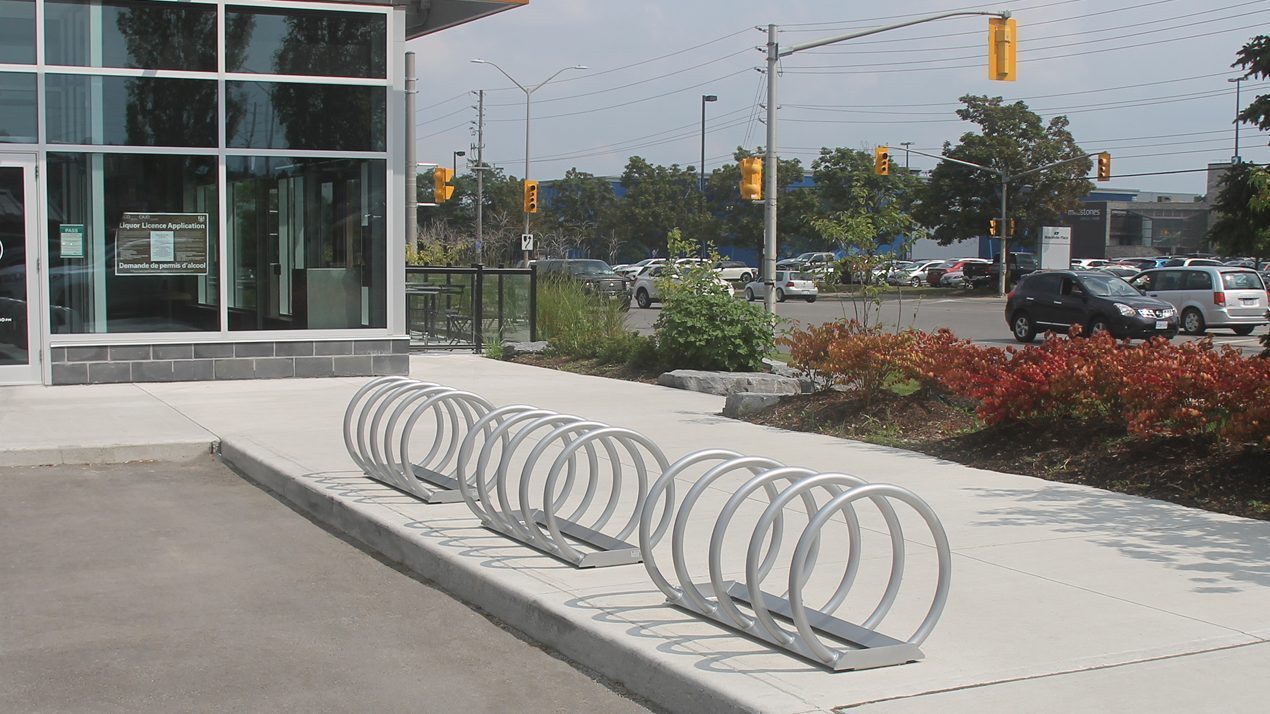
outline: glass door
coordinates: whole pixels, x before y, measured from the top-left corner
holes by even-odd
[[[36,240],[34,159],[0,153],[0,384],[40,383],[40,351],[42,340],[39,281],[37,271],[38,244]]]

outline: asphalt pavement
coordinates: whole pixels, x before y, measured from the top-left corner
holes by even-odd
[[[182,463],[137,463],[108,466],[19,467],[0,469],[5,494],[0,508],[0,712],[348,711],[499,712],[526,710],[556,712],[637,712],[645,709],[439,591],[375,559],[305,519],[208,456]]]

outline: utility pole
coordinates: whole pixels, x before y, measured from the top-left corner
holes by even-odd
[[[1239,134],[1240,128],[1238,118],[1241,108],[1241,84],[1245,77],[1227,78],[1227,82],[1236,84],[1236,91],[1235,95],[1236,107],[1235,113],[1236,119],[1234,123],[1234,150],[1232,158],[1232,165],[1241,163],[1242,161],[1239,151]]]
[[[905,150],[905,168],[907,173],[910,167],[910,148],[913,142],[909,141],[904,141],[906,142],[901,142],[901,146],[903,146]]]
[[[483,264],[483,179],[485,168],[483,158],[484,140],[483,136],[484,128],[484,89],[478,91],[477,143],[474,149],[476,153],[476,164],[475,169],[477,184],[476,224],[476,244],[477,262]]]
[[[765,180],[764,245],[763,269],[765,285],[764,309],[770,314],[775,313],[774,280],[777,241],[776,236],[777,216],[776,177],[778,161],[777,152],[777,66],[780,59],[798,52],[889,31],[948,18],[966,16],[990,16],[1004,22],[1010,18],[1010,11],[953,11],[796,45],[782,50],[778,41],[778,25],[772,24],[767,25],[768,41],[766,46],[767,62],[767,143],[764,161]],[[1013,79],[1013,62],[1007,62],[1010,72],[1002,74],[998,68],[995,76],[990,70],[990,77],[994,79]],[[1013,51],[1013,38],[1011,37],[998,49]]]

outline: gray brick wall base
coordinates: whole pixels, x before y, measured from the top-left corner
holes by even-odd
[[[57,347],[52,350],[52,385],[83,384],[327,377],[404,375],[409,373],[409,339],[384,339],[320,341],[239,342],[227,343]]]

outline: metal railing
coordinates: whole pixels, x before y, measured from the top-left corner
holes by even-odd
[[[380,377],[359,388],[345,411],[343,436],[351,458],[371,477],[431,504],[463,501],[487,528],[583,569],[643,562],[650,579],[672,605],[835,671],[875,668],[921,660],[920,646],[934,630],[947,602],[951,580],[951,551],[944,529],[930,505],[911,492],[894,485],[870,483],[846,473],[822,473],[724,449],[701,449],[670,464],[658,446],[639,432],[527,405],[497,407],[474,393],[403,377]],[[921,621],[905,640],[877,630],[900,599],[907,558],[905,536],[896,505],[914,511],[930,532],[937,561],[933,593]],[[865,562],[864,535],[884,532],[890,542],[890,561],[884,589],[870,613],[857,624],[838,617]],[[685,550],[693,514],[705,492],[720,490],[719,480],[739,473],[746,480],[728,491],[728,499],[715,518],[706,547],[708,578],[693,577]],[[832,542],[833,553],[846,552],[842,576],[823,603],[810,605],[804,597],[831,523],[846,539]],[[768,501],[747,532],[744,563],[724,561],[724,543],[743,509],[751,513],[761,491]],[[786,561],[781,556],[791,507],[805,522]],[[654,551],[669,531],[674,582],[659,568]],[[783,596],[770,593],[764,586],[779,561],[789,566]],[[416,463],[409,448],[418,428],[431,429],[431,446]],[[857,508],[871,503],[885,527],[863,528]],[[675,503],[676,481],[691,482],[681,502]],[[725,579],[724,572],[743,572],[743,580]]]
[[[412,348],[424,350],[461,350],[482,351],[486,342],[517,341],[532,341],[537,339],[536,310],[537,274],[532,268],[491,268],[476,265],[469,267],[407,266],[405,291],[407,326]]]

